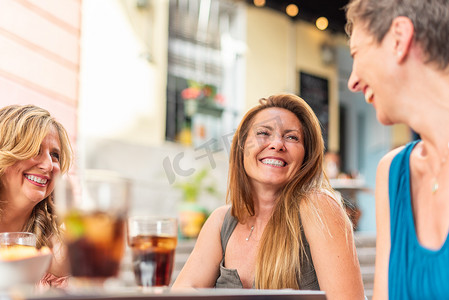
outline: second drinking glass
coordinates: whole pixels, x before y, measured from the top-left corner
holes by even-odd
[[[137,285],[144,287],[159,286],[169,286],[173,269],[175,250],[177,243],[177,236],[178,226],[176,218],[164,218],[139,216],[140,217],[130,217],[128,220],[128,244],[132,251],[132,258],[133,268]]]

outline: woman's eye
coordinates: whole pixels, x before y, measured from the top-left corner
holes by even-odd
[[[52,153],[51,155],[55,160],[55,161],[59,162],[60,161],[60,157],[59,153]]]
[[[267,136],[269,135],[268,131],[257,131],[256,135]]]
[[[286,140],[291,141],[299,141],[299,137],[292,135],[288,135],[290,136],[286,136]]]

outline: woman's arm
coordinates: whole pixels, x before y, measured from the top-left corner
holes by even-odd
[[[69,270],[70,268],[67,253],[67,249],[65,245],[60,241],[53,237],[52,240],[53,245],[52,252],[52,258],[50,266],[47,272],[41,280],[39,284],[42,287],[57,287],[62,288],[67,286],[69,277]]]
[[[376,204],[376,232],[377,230],[376,245],[375,275],[374,282],[373,299],[388,299],[388,272],[390,248],[390,222],[389,191],[388,185],[389,179],[389,171],[391,162],[393,158],[402,148],[398,148],[390,152],[382,158],[378,165],[376,177],[376,190],[375,194]]]
[[[62,243],[63,242],[54,237],[53,236],[52,241],[53,245],[52,250],[53,255],[50,267],[48,272],[58,277],[64,277],[68,276],[70,272],[70,268],[68,255],[68,251],[66,245]]]
[[[213,288],[219,275],[219,267],[222,257],[222,251],[220,233],[225,214],[229,208],[229,206],[223,206],[216,209],[209,217],[202,228],[194,248],[188,259],[173,285],[172,288]]]
[[[346,213],[339,203],[330,197],[324,194],[317,194],[316,199],[312,200],[318,209],[321,220],[312,217],[312,211],[308,209],[302,209],[301,216],[307,241],[309,242],[312,258],[321,290],[325,291],[328,300],[341,299],[364,299],[364,291],[360,268],[356,251],[353,232],[351,223],[347,219]]]

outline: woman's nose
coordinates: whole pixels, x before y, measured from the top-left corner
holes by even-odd
[[[360,83],[360,79],[359,78],[354,71],[354,68],[351,73],[350,77],[348,81],[348,87],[350,91],[355,92],[361,91]]]
[[[42,153],[38,156],[38,163],[37,167],[42,170],[47,172],[51,172],[53,169],[53,161],[50,153],[44,153],[46,152]]]
[[[273,149],[279,151],[284,151],[285,149],[284,141],[283,137],[279,135],[274,135],[272,139],[270,145],[270,149]]]

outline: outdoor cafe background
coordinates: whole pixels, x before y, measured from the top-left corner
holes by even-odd
[[[362,95],[351,94],[346,86],[352,63],[347,44],[347,37],[341,32],[318,30],[314,24],[292,19],[285,14],[266,8],[259,8],[246,1],[188,0],[95,0],[23,1],[5,0],[0,3],[0,105],[33,103],[51,111],[67,128],[75,148],[78,168],[102,168],[115,170],[133,180],[132,214],[144,213],[176,216],[185,196],[185,189],[178,187],[187,181],[197,181],[200,173],[207,173],[197,186],[210,190],[199,195],[198,202],[209,211],[225,202],[229,142],[242,114],[262,97],[281,92],[291,92],[312,100],[316,95],[319,115],[325,129],[327,149],[340,154],[342,171],[362,179],[365,187],[373,190],[376,165],[381,156],[390,149],[409,140],[411,135],[408,129],[400,126],[384,127],[377,123],[373,109],[364,103]],[[355,196],[362,213],[358,231],[375,232],[374,198],[371,193],[361,192]]]

